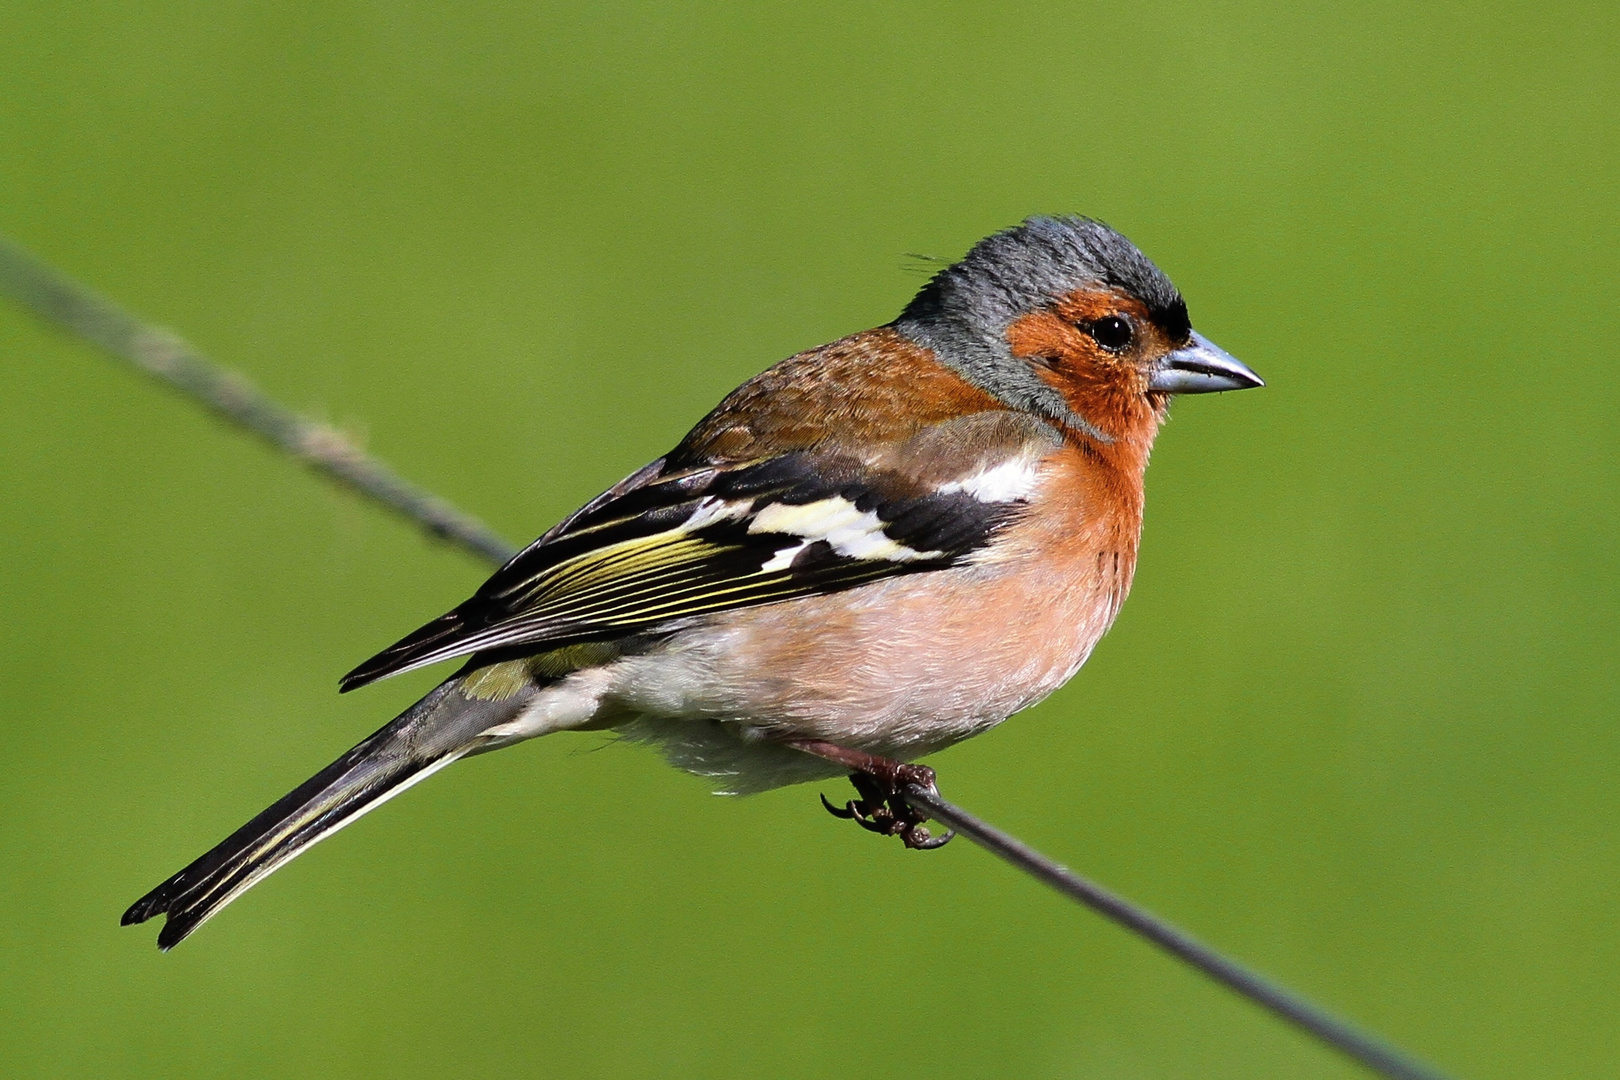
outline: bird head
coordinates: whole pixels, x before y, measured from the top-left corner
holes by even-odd
[[[1036,217],[980,241],[960,261],[937,274],[908,305],[895,326],[910,339],[933,350],[942,362],[1004,403],[1106,444],[1141,433],[1151,437],[1172,395],[1245,389],[1264,385],[1254,372],[1192,329],[1185,302],[1171,281],[1125,237],[1102,223],[1084,217]]]

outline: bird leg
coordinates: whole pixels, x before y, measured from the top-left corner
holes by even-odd
[[[955,833],[949,830],[937,838],[921,823],[928,820],[904,799],[904,789],[913,783],[937,795],[934,770],[926,766],[905,763],[816,740],[795,740],[787,743],[794,748],[851,769],[850,779],[860,797],[839,808],[821,795],[822,804],[835,816],[856,821],[862,828],[884,835],[898,836],[907,848],[927,850],[943,846]]]

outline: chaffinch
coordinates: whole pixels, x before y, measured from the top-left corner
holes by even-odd
[[[1048,695],[1076,672],[1116,616],[1131,584],[1141,526],[1145,462],[1172,395],[1260,387],[1255,373],[1191,329],[1184,300],[1166,276],[1120,234],[1093,219],[1037,217],[986,239],[928,283],[894,322],[790,357],[734,390],[673,449],[565,518],[495,573],[469,600],[351,671],[342,690],[457,657],[465,666],[417,703],[132,906],[123,923],[168,915],[157,943],[167,950],[244,890],[315,842],[453,761],[556,731],[606,729],[658,746],[672,763],[738,793],[851,772],[861,797],[837,812],[919,847],[936,844],[897,795],[906,782],[933,783],[929,769],[903,763],[983,731]]]

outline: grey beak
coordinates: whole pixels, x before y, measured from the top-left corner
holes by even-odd
[[[1170,353],[1161,359],[1150,377],[1149,390],[1169,394],[1190,394],[1249,389],[1265,386],[1263,380],[1248,367],[1197,332],[1192,332],[1190,345]]]

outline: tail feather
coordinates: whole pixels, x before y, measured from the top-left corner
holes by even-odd
[[[166,952],[252,885],[315,844],[407,788],[469,753],[494,747],[482,745],[479,735],[517,713],[534,696],[533,686],[498,701],[470,697],[460,692],[462,680],[459,676],[448,681],[251,820],[226,839],[133,904],[122,916],[121,925],[140,923],[162,913],[168,917],[158,937],[158,946]]]

